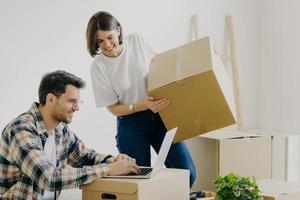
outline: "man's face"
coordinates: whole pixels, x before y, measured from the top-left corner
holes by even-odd
[[[53,106],[52,118],[58,122],[70,123],[72,120],[73,114],[74,112],[79,110],[79,106],[78,104],[80,100],[79,89],[72,85],[67,85],[64,93],[59,96]]]

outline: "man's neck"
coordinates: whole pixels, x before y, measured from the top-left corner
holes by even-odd
[[[41,105],[40,104],[38,108],[42,116],[43,120],[46,130],[50,132],[56,128],[58,126],[59,122],[58,122],[52,118],[49,111],[45,106]]]

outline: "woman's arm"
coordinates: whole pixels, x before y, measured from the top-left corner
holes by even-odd
[[[133,105],[132,109],[130,109],[130,105],[126,104],[121,104],[117,103],[109,106],[107,107],[108,109],[113,115],[118,116],[123,116],[146,110],[148,109],[153,110],[151,111],[155,113],[159,112],[165,108],[171,101],[172,100],[168,98],[164,98],[156,100],[152,97],[147,97],[149,98],[144,99],[132,104]]]

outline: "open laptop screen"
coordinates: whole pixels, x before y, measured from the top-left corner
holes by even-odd
[[[110,176],[105,176],[105,178],[135,178],[146,179],[155,176],[164,166],[165,161],[167,157],[169,150],[171,146],[177,130],[177,127],[175,127],[167,132],[165,136],[159,152],[153,168],[149,167],[140,166],[138,167],[142,170],[140,171],[148,171],[148,173],[146,174],[142,174],[142,173],[137,175],[132,173],[124,175]]]

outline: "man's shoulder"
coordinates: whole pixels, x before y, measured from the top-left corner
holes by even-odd
[[[8,134],[15,133],[23,131],[31,131],[35,129],[36,129],[34,120],[33,116],[29,113],[23,113],[8,123],[5,127],[3,131],[3,133],[4,135],[10,133]]]

